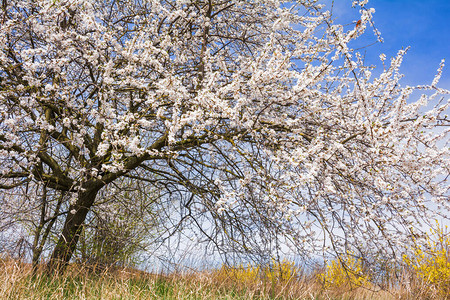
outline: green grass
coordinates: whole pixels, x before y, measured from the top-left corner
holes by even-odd
[[[242,271],[231,273],[225,273],[220,270],[207,271],[184,274],[173,274],[167,275],[151,274],[134,270],[119,270],[94,273],[81,266],[71,265],[64,274],[50,276],[38,271],[36,275],[32,274],[30,266],[13,260],[0,260],[0,299],[47,299],[51,300],[64,299],[100,299],[104,300],[115,299],[175,299],[222,299],[239,300],[256,299],[260,300],[279,299],[395,299],[443,299],[441,295],[431,293],[427,286],[416,283],[406,288],[399,284],[397,290],[385,291],[371,287],[370,289],[362,287],[350,289],[341,287],[338,289],[326,288],[318,282],[316,275],[306,276],[304,274],[276,282],[262,280],[256,277],[252,280]],[[237,279],[236,274],[242,278]],[[243,275],[247,280],[242,280]]]

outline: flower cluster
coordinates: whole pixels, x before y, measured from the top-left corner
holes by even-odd
[[[431,85],[401,88],[399,68],[406,51],[402,50],[388,62],[384,54],[380,57],[386,67],[375,77],[361,55],[348,45],[371,25],[374,10],[366,7],[368,1],[353,1],[361,8],[360,25],[350,29],[335,23],[332,14],[315,1],[286,2],[269,0],[251,1],[86,1],[10,0],[5,8],[0,36],[0,188],[14,189],[31,182],[41,182],[51,189],[78,193],[80,197],[69,209],[80,214],[95,203],[90,197],[122,175],[153,183],[169,198],[179,195],[183,211],[211,218],[203,224],[217,224],[223,238],[248,248],[249,237],[239,230],[230,235],[227,227],[252,228],[273,228],[279,235],[287,237],[288,244],[308,253],[331,249],[329,243],[337,250],[348,244],[392,253],[395,245],[408,242],[405,231],[433,213],[448,214],[450,154],[448,143],[448,91],[438,87],[443,63]],[[253,240],[256,248],[261,235]],[[387,240],[394,246],[385,248]]]

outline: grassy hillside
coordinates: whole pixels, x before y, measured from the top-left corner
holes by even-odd
[[[153,274],[133,269],[117,268],[113,269],[95,268],[91,265],[71,264],[63,274],[47,274],[41,269],[33,271],[30,265],[0,254],[0,299],[100,299],[104,300],[115,299],[337,299],[450,299],[450,235],[442,227],[436,226],[425,239],[425,244],[416,243],[415,247],[409,251],[410,255],[404,255],[402,261],[397,263],[387,262],[382,263],[372,262],[370,267],[356,255],[350,253],[327,263],[326,267],[318,267],[307,272],[288,260],[271,262],[270,266],[244,265],[231,267],[227,266],[212,270],[169,274],[170,275]]]
[[[46,275],[42,270],[33,275],[30,266],[11,259],[5,259],[0,262],[0,299],[129,299],[445,299],[446,295],[441,293],[434,285],[413,274],[402,273],[394,286],[384,290],[372,283],[368,276],[362,281],[357,273],[344,275],[339,268],[333,269],[332,265],[325,270],[318,270],[315,274],[305,275],[291,263],[283,262],[271,270],[254,267],[222,268],[218,270],[195,272],[182,274],[158,275],[127,269],[92,272],[92,270],[79,265],[73,265],[62,275]]]

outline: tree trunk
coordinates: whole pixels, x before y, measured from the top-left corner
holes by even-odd
[[[50,260],[47,266],[47,271],[50,273],[56,271],[63,271],[68,264],[76,248],[77,242],[78,242],[82,227],[88,213],[94,202],[98,192],[102,186],[96,185],[92,185],[82,189],[84,190],[79,193],[76,203],[70,206],[61,235],[54,249]]]

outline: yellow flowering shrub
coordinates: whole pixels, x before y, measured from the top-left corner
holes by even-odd
[[[446,234],[447,230],[447,225],[445,228],[440,227],[438,221],[436,228],[430,228],[430,234],[426,236],[426,240],[424,245],[416,244],[413,250],[413,255],[411,256],[404,255],[403,258],[404,262],[414,271],[416,275],[427,283],[431,285],[442,295],[450,295],[450,235]]]
[[[251,266],[250,264],[246,266],[242,265],[235,267],[231,267],[224,265],[217,271],[216,270],[216,275],[219,280],[227,280],[238,281],[244,283],[254,283],[258,279],[259,273],[259,267]]]
[[[361,259],[357,259],[353,256],[349,254],[339,259],[336,259],[327,264],[325,271],[322,273],[318,274],[318,279],[323,285],[325,289],[332,288],[336,288],[340,289],[345,288],[351,288],[360,286],[364,286],[370,283],[370,276],[364,273],[363,265]]]
[[[263,276],[270,281],[274,282],[275,281],[280,281],[278,282],[286,281],[299,276],[300,274],[300,268],[294,265],[296,263],[286,260],[279,262],[274,260],[271,267],[268,266],[263,269]]]
[[[264,281],[269,282],[285,282],[300,275],[300,268],[296,266],[294,262],[284,260],[280,262],[273,260],[271,266],[253,266],[249,263],[247,266],[241,265],[237,267],[229,267],[224,265],[217,271],[216,275],[220,278],[229,279],[243,283],[252,283]]]

